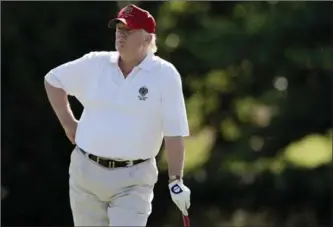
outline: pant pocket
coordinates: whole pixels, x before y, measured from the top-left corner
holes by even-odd
[[[130,171],[130,176],[132,180],[135,184],[133,185],[153,185],[157,182],[158,178],[158,170],[157,170],[155,162],[152,160],[148,160],[144,162],[131,167],[132,168]]]

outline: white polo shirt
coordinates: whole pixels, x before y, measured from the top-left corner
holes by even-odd
[[[75,96],[82,104],[84,109],[78,124],[75,141],[78,146],[84,150],[95,155],[107,158],[129,160],[152,158],[157,155],[162,143],[164,136],[189,136],[189,130],[180,74],[173,64],[150,53],[125,79],[118,65],[119,52],[91,52],[78,59],[59,66],[51,70],[45,77],[50,84],[65,91],[69,95]]]

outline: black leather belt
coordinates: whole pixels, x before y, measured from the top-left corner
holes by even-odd
[[[90,159],[95,162],[104,167],[109,168],[110,168],[129,167],[143,162],[147,160],[149,159],[142,159],[130,161],[119,161],[108,159],[107,159],[90,154],[82,149],[80,147],[79,149],[80,151]]]

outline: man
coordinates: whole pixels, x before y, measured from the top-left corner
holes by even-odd
[[[155,20],[148,12],[134,5],[129,5],[118,12],[118,17],[110,21],[109,27],[116,28],[116,40],[115,45],[116,51],[106,52],[91,52],[78,59],[59,66],[51,70],[45,77],[45,87],[48,98],[69,140],[76,146],[71,155],[71,161],[69,169],[70,179],[70,202],[75,226],[145,226],[152,209],[153,190],[158,177],[158,171],[155,158],[160,148],[164,137],[170,179],[168,183],[172,199],[183,214],[187,216],[187,210],[190,205],[190,190],[184,185],[182,180],[184,160],[184,137],[189,135],[189,131],[180,75],[172,64],[156,56],[155,33]],[[76,120],[68,102],[67,95],[75,96],[82,104],[84,109],[80,120]]]

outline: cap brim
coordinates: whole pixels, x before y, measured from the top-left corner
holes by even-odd
[[[116,28],[116,24],[119,22],[121,22],[127,25],[127,22],[125,18],[117,18],[110,20],[108,24],[108,27],[111,28]]]

